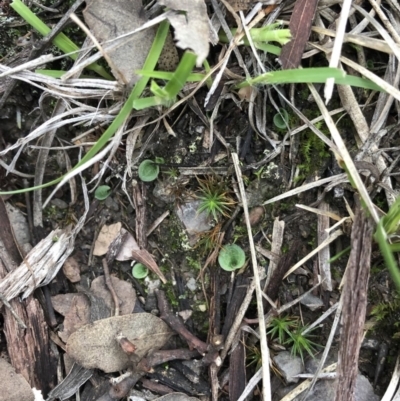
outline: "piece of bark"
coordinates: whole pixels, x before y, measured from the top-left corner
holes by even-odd
[[[247,292],[247,288],[252,278],[246,277],[243,275],[238,275],[235,279],[235,286],[228,306],[226,310],[226,315],[224,321],[224,325],[222,330],[222,334],[224,338],[226,338],[231,328],[232,324],[243,301]]]
[[[301,241],[295,241],[292,245],[290,249],[287,254],[283,255],[279,260],[278,264],[275,270],[272,274],[267,287],[266,292],[269,298],[274,301],[278,298],[279,289],[282,283],[284,277],[286,273],[292,266],[297,252],[300,246]],[[268,302],[264,300],[264,311],[267,312],[270,310],[271,306]]]
[[[245,388],[246,384],[246,366],[244,344],[244,332],[241,333],[241,338],[243,341],[239,341],[236,346],[231,352],[230,362],[229,367],[229,400],[237,400],[243,392]]]
[[[289,24],[290,31],[293,39],[290,42],[283,46],[280,56],[283,69],[293,69],[299,66],[305,47],[310,35],[312,23],[318,2],[318,0],[296,0]]]
[[[43,312],[37,300],[30,296],[21,303],[15,300],[10,301],[11,305],[27,327],[26,331],[20,327],[8,308],[3,311],[4,321],[4,331],[7,342],[7,349],[13,366],[17,372],[22,374],[31,386],[41,390],[45,396],[54,386],[56,379],[56,360],[50,349],[49,338]],[[0,274],[4,274],[4,266],[0,261]]]
[[[373,223],[359,205],[354,221],[351,236],[351,251],[346,272],[344,289],[343,290],[342,329],[340,337],[340,344],[337,369],[338,381],[336,392],[335,401],[351,401],[355,400],[354,393],[356,381],[358,373],[358,362],[364,327],[367,302],[367,295],[370,267],[372,236]]]
[[[41,390],[45,396],[54,387],[56,380],[56,360],[50,348],[49,337],[46,323],[44,317],[43,311],[38,301],[29,295],[25,300],[21,301],[14,299],[9,302],[11,307],[3,307],[2,313],[4,318],[4,331],[7,342],[7,347],[11,362],[17,373],[21,373],[31,386]],[[0,279],[4,278],[7,274],[22,262],[22,257],[17,246],[10,244],[14,237],[11,226],[3,213],[1,213],[3,223],[0,238]],[[21,325],[15,318],[15,313],[26,327],[25,329]],[[0,200],[0,211],[4,209],[4,204]],[[13,249],[12,253],[8,252]]]

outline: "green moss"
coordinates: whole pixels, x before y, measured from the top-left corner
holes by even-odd
[[[299,174],[296,178],[297,181],[306,178],[312,174],[320,169],[323,165],[326,159],[330,159],[331,155],[326,146],[324,142],[320,139],[310,130],[306,130],[305,132],[301,134],[300,147],[300,154],[302,162],[296,166],[301,170]]]

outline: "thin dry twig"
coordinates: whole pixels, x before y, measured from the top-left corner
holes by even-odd
[[[103,258],[102,261],[104,273],[105,281],[105,283],[111,294],[114,302],[115,308],[115,312],[114,316],[119,316],[119,307],[120,301],[118,297],[112,284],[112,282],[108,265],[106,258]]]

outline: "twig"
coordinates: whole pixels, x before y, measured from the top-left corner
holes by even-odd
[[[115,306],[115,316],[119,316],[119,304],[120,302],[118,297],[113,287],[110,275],[108,264],[106,258],[102,259],[104,273],[105,281],[105,282],[112,296]]]
[[[195,336],[185,327],[183,323],[178,316],[174,315],[170,310],[165,294],[162,290],[155,290],[158,302],[158,306],[160,313],[160,318],[166,322],[169,326],[186,340],[191,348],[195,348],[203,357],[206,353],[208,348],[207,344],[202,341]]]
[[[349,174],[353,180],[356,187],[362,199],[365,203],[375,222],[379,222],[379,217],[362,180],[347,149],[342,137],[340,134],[336,125],[323,102],[318,92],[313,85],[308,85],[311,92],[323,116],[334,141],[339,150],[339,154],[335,156],[342,159],[337,161],[344,163]]]
[[[322,288],[326,291],[332,291],[331,266],[329,262],[330,256],[330,250],[329,245],[319,250],[318,254],[318,258],[319,272],[323,281]],[[322,243],[329,238],[329,232],[330,218],[325,214],[321,214],[317,216],[318,238],[318,244]],[[323,212],[329,213],[329,206],[326,202],[322,201],[319,206],[320,211]]]
[[[245,189],[243,184],[242,175],[239,164],[239,159],[236,153],[231,154],[239,186],[246,224],[248,233],[251,256],[254,278],[256,294],[258,316],[261,328],[265,328],[265,323],[263,307],[263,302],[262,291],[260,281],[260,277],[254,244],[252,231],[250,222]],[[265,330],[260,330],[260,340],[261,352],[263,363],[262,369],[263,385],[263,401],[271,400],[270,372],[269,371],[269,352]]]
[[[156,351],[147,357],[142,359],[137,365],[137,369],[141,370],[145,372],[151,372],[153,367],[173,360],[189,360],[193,358],[198,357],[199,355],[197,350],[181,349],[175,349],[171,350],[164,350]]]

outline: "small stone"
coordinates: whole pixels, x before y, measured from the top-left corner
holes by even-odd
[[[161,282],[159,279],[153,280],[152,280],[147,277],[146,277],[145,281],[147,288],[149,292],[155,292],[153,291],[161,287]]]
[[[319,297],[315,296],[312,294],[308,294],[303,298],[301,299],[300,303],[305,306],[309,308],[312,311],[314,311],[322,307],[323,307],[324,303],[323,302]]]
[[[264,216],[264,209],[262,206],[258,206],[253,208],[249,211],[249,217],[250,225],[253,227],[259,223],[260,223]]]
[[[192,247],[196,243],[199,238],[199,234],[203,233],[210,230],[212,226],[211,225],[210,217],[204,212],[199,213],[198,210],[200,206],[201,200],[196,200],[191,202],[183,203],[175,208],[176,214],[184,226],[186,230],[189,237],[189,242]]]
[[[302,361],[300,357],[294,356],[289,352],[285,351],[279,353],[273,358],[275,363],[282,374],[284,378],[287,383],[297,383],[299,380],[299,378],[294,377],[304,371],[304,366]]]
[[[178,314],[183,320],[185,322],[192,316],[193,312],[192,310],[186,310],[178,312]]]
[[[68,208],[68,204],[64,200],[57,198],[53,199],[52,198],[51,204],[55,206],[59,209],[63,210]]]
[[[129,399],[129,401],[146,401],[146,399],[141,397],[135,396],[130,396]]]
[[[196,280],[193,278],[191,278],[187,281],[186,286],[187,288],[192,291],[196,291],[197,287]]]
[[[113,197],[107,197],[105,201],[105,206],[110,210],[115,211],[113,212],[118,212],[119,210],[119,206],[118,202],[115,201]]]

